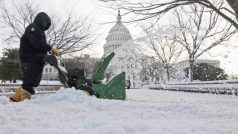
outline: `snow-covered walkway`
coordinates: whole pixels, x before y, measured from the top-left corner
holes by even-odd
[[[85,93],[71,89],[62,89],[55,93],[39,96],[32,100],[19,103],[13,103],[9,102],[7,97],[0,96],[0,134],[238,134],[238,96],[191,93],[164,91],[141,89],[127,90],[127,100],[125,101],[98,99],[94,97],[88,97]]]

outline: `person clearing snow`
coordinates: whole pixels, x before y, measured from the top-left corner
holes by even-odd
[[[62,61],[60,57],[58,57],[60,51],[56,48],[52,48],[49,44],[46,43],[46,37],[44,32],[50,27],[51,23],[50,17],[44,12],[39,12],[35,18],[33,23],[32,23],[26,28],[25,32],[21,38],[20,43],[20,49],[19,53],[21,64],[21,68],[23,76],[23,83],[10,98],[13,102],[20,102],[26,99],[31,99],[31,96],[35,94],[34,87],[38,87],[42,76],[43,68],[46,62],[55,67],[58,71],[60,76],[68,87],[75,87],[75,89],[84,91],[90,95],[94,95],[99,98],[112,99],[125,100],[126,96],[125,87],[125,72],[121,73],[108,82],[103,84],[102,80],[104,79],[104,74],[109,64],[115,53],[110,53],[107,57],[103,58],[96,67],[95,71],[92,77],[89,81],[85,79],[83,80],[79,78],[85,78],[79,75],[81,73],[77,73],[78,69],[72,70],[66,70]],[[47,53],[51,51],[53,53]]]
[[[26,99],[31,99],[31,96],[35,94],[34,88],[32,87],[38,87],[41,80],[43,69],[45,63],[44,58],[47,52],[52,51],[53,55],[58,55],[60,51],[56,48],[52,48],[49,44],[46,43],[46,37],[44,31],[45,31],[49,28],[51,24],[51,20],[49,16],[45,13],[41,12],[36,15],[36,16],[33,23],[29,24],[20,40],[20,45],[19,56],[21,64],[22,78],[23,83],[10,98],[13,102],[18,102],[22,101]]]

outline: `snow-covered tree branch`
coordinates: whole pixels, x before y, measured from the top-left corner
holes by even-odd
[[[224,23],[216,12],[212,10],[208,10],[203,6],[196,4],[192,4],[192,5],[184,7],[180,7],[175,11],[177,20],[177,24],[174,24],[174,29],[180,29],[180,36],[177,36],[176,39],[185,49],[188,55],[189,62],[190,66],[190,71],[189,69],[190,74],[191,82],[192,80],[194,63],[196,59],[205,53],[211,50],[212,48],[222,44],[224,42],[228,40],[231,36],[237,32],[237,29],[232,28],[232,24],[228,22]],[[223,3],[220,3],[221,7]]]
[[[101,1],[110,3],[110,7],[115,8],[123,9],[127,12],[123,15],[132,14],[138,16],[133,19],[134,20],[130,20],[127,22],[141,21],[150,19],[151,22],[157,23],[160,17],[166,13],[171,11],[171,10],[181,6],[195,4],[199,4],[209,9],[214,11],[230,23],[237,29],[238,29],[238,20],[236,19],[238,15],[238,1],[236,0],[226,0],[229,5],[225,4],[222,4],[222,6],[220,6],[216,3],[223,3],[225,2],[222,0],[215,1],[209,0],[180,0],[160,1],[154,1],[146,0],[142,2],[142,1],[137,0],[133,1],[127,0],[99,0]]]
[[[183,50],[183,49],[180,44],[176,41],[176,34],[170,35],[171,36],[165,35],[159,35],[161,34],[151,36],[153,33],[154,32],[158,33],[157,28],[152,27],[149,29],[145,30],[146,33],[149,38],[146,40],[146,44],[148,44],[150,49],[152,49],[156,58],[162,65],[166,73],[167,79],[168,82],[170,78],[170,71],[174,62],[177,61],[181,54]]]

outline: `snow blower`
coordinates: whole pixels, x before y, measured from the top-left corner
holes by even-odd
[[[60,79],[62,79],[68,87],[75,87],[76,90],[81,90],[85,91],[90,95],[94,95],[99,98],[109,99],[124,100],[125,100],[126,96],[125,85],[125,72],[123,72],[116,76],[112,79],[106,83],[103,83],[104,75],[105,72],[111,60],[115,54],[114,52],[113,52],[106,57],[101,59],[101,60],[97,65],[91,79],[86,79],[84,76],[84,72],[81,70],[77,68],[69,70],[68,69],[67,71],[61,58],[50,53],[46,55],[46,62],[55,67],[58,71]]]

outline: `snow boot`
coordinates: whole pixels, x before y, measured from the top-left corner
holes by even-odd
[[[12,100],[14,102],[20,102],[25,100],[26,99],[31,99],[31,94],[26,91],[21,87],[19,87],[13,95],[9,97],[11,101]]]
[[[20,88],[16,89],[15,93],[9,97],[11,100],[15,102],[19,102],[21,99],[21,93],[22,87],[18,87]]]

